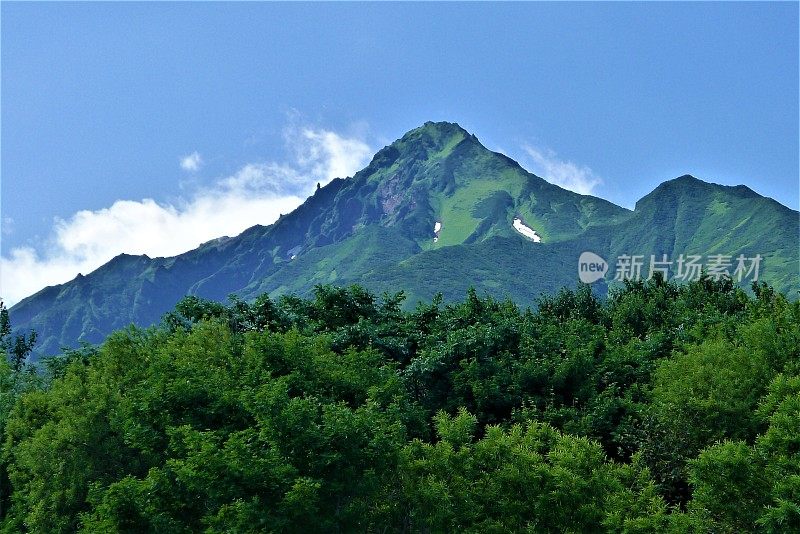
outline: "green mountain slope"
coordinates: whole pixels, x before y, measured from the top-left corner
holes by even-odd
[[[447,299],[461,298],[469,286],[500,297],[508,296],[523,304],[532,304],[540,294],[576,284],[578,255],[588,249],[609,261],[613,277],[614,258],[621,254],[660,255],[698,254],[763,255],[763,278],[785,293],[798,287],[797,213],[744,187],[727,188],[684,176],[661,185],[629,211],[605,200],[564,190],[528,172],[506,156],[487,150],[475,137],[453,123],[426,123],[378,152],[368,166],[348,179],[337,179],[319,189],[305,203],[270,226],[256,226],[235,237],[218,239],[174,258],[120,256],[89,275],[43,290],[11,308],[12,322],[22,329],[36,329],[40,335],[39,352],[49,353],[82,340],[97,342],[111,331],[131,323],[150,325],[187,293],[221,301],[233,292],[246,300],[261,294],[307,293],[317,283],[360,283],[376,291],[407,291],[410,304],[441,291]]]
[[[654,255],[658,258],[665,254],[676,262],[681,254],[703,256],[704,260],[716,255],[730,256],[731,272],[735,270],[737,256],[744,255],[747,259],[761,255],[760,276],[784,293],[796,292],[800,284],[798,273],[798,213],[769,198],[762,197],[745,186],[730,187],[707,183],[690,176],[683,176],[662,184],[636,204],[634,215],[625,223],[608,227],[608,233],[611,238],[608,250],[611,258],[626,254],[637,254]],[[588,233],[598,233],[598,228]],[[676,273],[674,264],[671,273]]]

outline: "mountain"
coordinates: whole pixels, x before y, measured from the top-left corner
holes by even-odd
[[[148,325],[158,321],[183,295],[192,294],[221,301],[233,293],[246,300],[261,294],[307,293],[318,283],[359,283],[376,292],[405,290],[411,304],[440,292],[448,299],[462,298],[468,287],[530,305],[541,294],[577,283],[579,255],[587,249],[608,260],[613,276],[615,259],[623,254],[677,258],[680,254],[727,255],[763,256],[760,276],[784,292],[798,288],[797,213],[742,186],[724,187],[686,176],[666,182],[638,202],[633,212],[596,197],[566,191],[528,172],[507,156],[488,150],[475,137],[456,124],[428,122],[378,152],[368,166],[350,178],[334,180],[318,190],[297,209],[268,226],[254,226],[238,236],[220,238],[173,258],[121,255],[93,272],[61,285],[46,288],[11,308],[12,323],[22,329],[36,329],[40,336],[39,352],[49,353],[82,340],[98,343],[111,331],[131,324]]]
[[[648,251],[657,256],[664,254],[671,258],[678,258],[679,254],[730,255],[734,268],[737,255],[743,254],[747,257],[762,256],[763,278],[783,293],[796,293],[800,285],[798,273],[798,240],[799,214],[772,199],[759,195],[744,185],[724,186],[708,183],[687,175],[662,183],[652,192],[637,202],[633,215],[627,223],[635,232],[619,230],[614,232],[610,246],[612,258],[633,251]]]

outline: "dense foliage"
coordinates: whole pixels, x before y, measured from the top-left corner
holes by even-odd
[[[800,306],[764,285],[755,286],[752,297],[726,280],[707,279],[681,286],[658,279],[628,284],[602,302],[585,286],[541,300],[535,312],[470,292],[462,303],[443,305],[440,299],[403,312],[403,294],[377,297],[358,287],[317,286],[313,299],[262,297],[250,304],[233,298],[228,306],[187,296],[155,328],[117,331],[98,348],[86,346],[43,361],[37,371],[16,357],[6,330],[2,340],[10,360],[0,363],[0,519],[6,532],[263,532],[267,531],[678,532],[800,532]]]

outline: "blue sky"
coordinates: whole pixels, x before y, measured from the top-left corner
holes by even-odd
[[[744,184],[791,207],[798,208],[798,3],[419,4],[129,3],[1,3],[2,14],[2,154],[2,256],[0,293],[8,302],[91,269],[120,252],[175,255],[219,234],[235,233],[257,222],[266,224],[301,201],[315,183],[360,168],[372,152],[428,120],[456,121],[479,137],[490,148],[503,151],[537,174],[628,207],[663,181],[687,173],[721,184]]]

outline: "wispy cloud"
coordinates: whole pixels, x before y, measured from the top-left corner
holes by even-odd
[[[589,167],[564,160],[559,159],[554,151],[547,149],[541,149],[528,145],[524,145],[523,149],[529,158],[528,166],[533,173],[558,186],[582,194],[593,194],[595,188],[603,183],[601,178],[595,174]]]
[[[3,235],[11,235],[14,230],[14,222],[13,218],[7,216],[3,217],[0,223],[0,230]]]
[[[354,138],[347,138],[330,131],[302,128],[298,134],[292,130],[287,131],[285,135],[289,145],[295,147],[297,161],[301,166],[309,167],[316,176],[325,184],[337,177],[345,177],[351,175],[368,161],[373,150],[361,140]]]
[[[0,259],[0,295],[10,305],[46,286],[66,282],[78,274],[90,272],[120,253],[172,256],[190,250],[211,239],[225,235],[236,235],[256,224],[271,224],[282,213],[287,213],[296,207],[314,190],[316,183],[327,184],[332,178],[350,176],[367,164],[372,150],[363,139],[343,136],[323,128],[288,128],[285,135],[289,157],[286,162],[258,162],[246,164],[233,174],[218,180],[212,186],[197,190],[189,197],[174,203],[160,203],[152,199],[117,201],[105,209],[81,211],[64,220],[56,219],[48,244],[38,247],[19,247]]]
[[[180,159],[180,167],[186,171],[193,172],[197,171],[201,168],[203,161],[201,155],[196,151]]]

